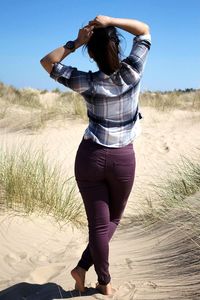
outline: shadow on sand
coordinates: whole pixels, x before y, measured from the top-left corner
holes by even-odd
[[[71,290],[67,291],[63,290],[63,288],[55,283],[37,284],[32,284],[24,282],[22,282],[14,285],[4,290],[0,291],[0,300],[52,300],[57,299],[70,298],[84,296],[88,296],[93,295],[98,293],[98,291],[94,288],[87,288],[85,292],[83,293],[78,292],[80,291],[75,290]]]

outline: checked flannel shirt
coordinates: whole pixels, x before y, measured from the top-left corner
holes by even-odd
[[[118,148],[133,142],[136,137],[141,133],[141,128],[137,111],[138,107],[138,100],[140,89],[140,81],[143,73],[151,43],[151,34],[138,35],[133,38],[133,45],[130,53],[126,58],[122,60],[119,69],[110,75],[105,74],[101,70],[94,72],[90,71],[86,72],[79,70],[75,67],[65,65],[59,62],[54,64],[53,68],[49,76],[53,79],[83,96],[87,108],[89,123],[83,135],[83,139],[91,139],[95,142],[104,146]]]

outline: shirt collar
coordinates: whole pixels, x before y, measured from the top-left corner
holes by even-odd
[[[95,72],[98,78],[103,79],[110,79],[116,83],[117,84],[121,84],[123,83],[122,80],[119,70],[118,70],[114,72],[110,75],[105,74],[105,73],[100,70],[96,72]]]

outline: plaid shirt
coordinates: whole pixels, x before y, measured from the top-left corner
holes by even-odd
[[[97,143],[109,147],[113,147],[115,148],[122,147],[132,142],[140,134],[141,130],[139,119],[139,115],[136,112],[138,105],[138,100],[140,89],[140,82],[146,62],[148,52],[151,45],[151,37],[150,33],[145,35],[139,35],[134,37],[131,51],[128,57],[122,60],[121,63],[120,69],[109,75],[105,74],[101,70],[94,72],[89,71],[87,72],[81,71],[74,67],[65,65],[61,63],[55,63],[49,76],[65,86],[82,95],[85,100],[87,108],[89,120],[89,124],[84,133],[84,139],[88,139],[90,138]],[[136,116],[136,120],[134,122],[130,121],[134,115]]]

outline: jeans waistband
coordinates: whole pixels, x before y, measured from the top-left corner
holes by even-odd
[[[122,147],[108,147],[97,143],[90,138],[91,139],[84,139],[84,138],[83,136],[81,143],[87,145],[89,145],[95,148],[100,149],[109,149],[107,150],[111,149],[114,150],[119,151],[119,149],[124,150],[133,149],[133,143],[130,143]]]

